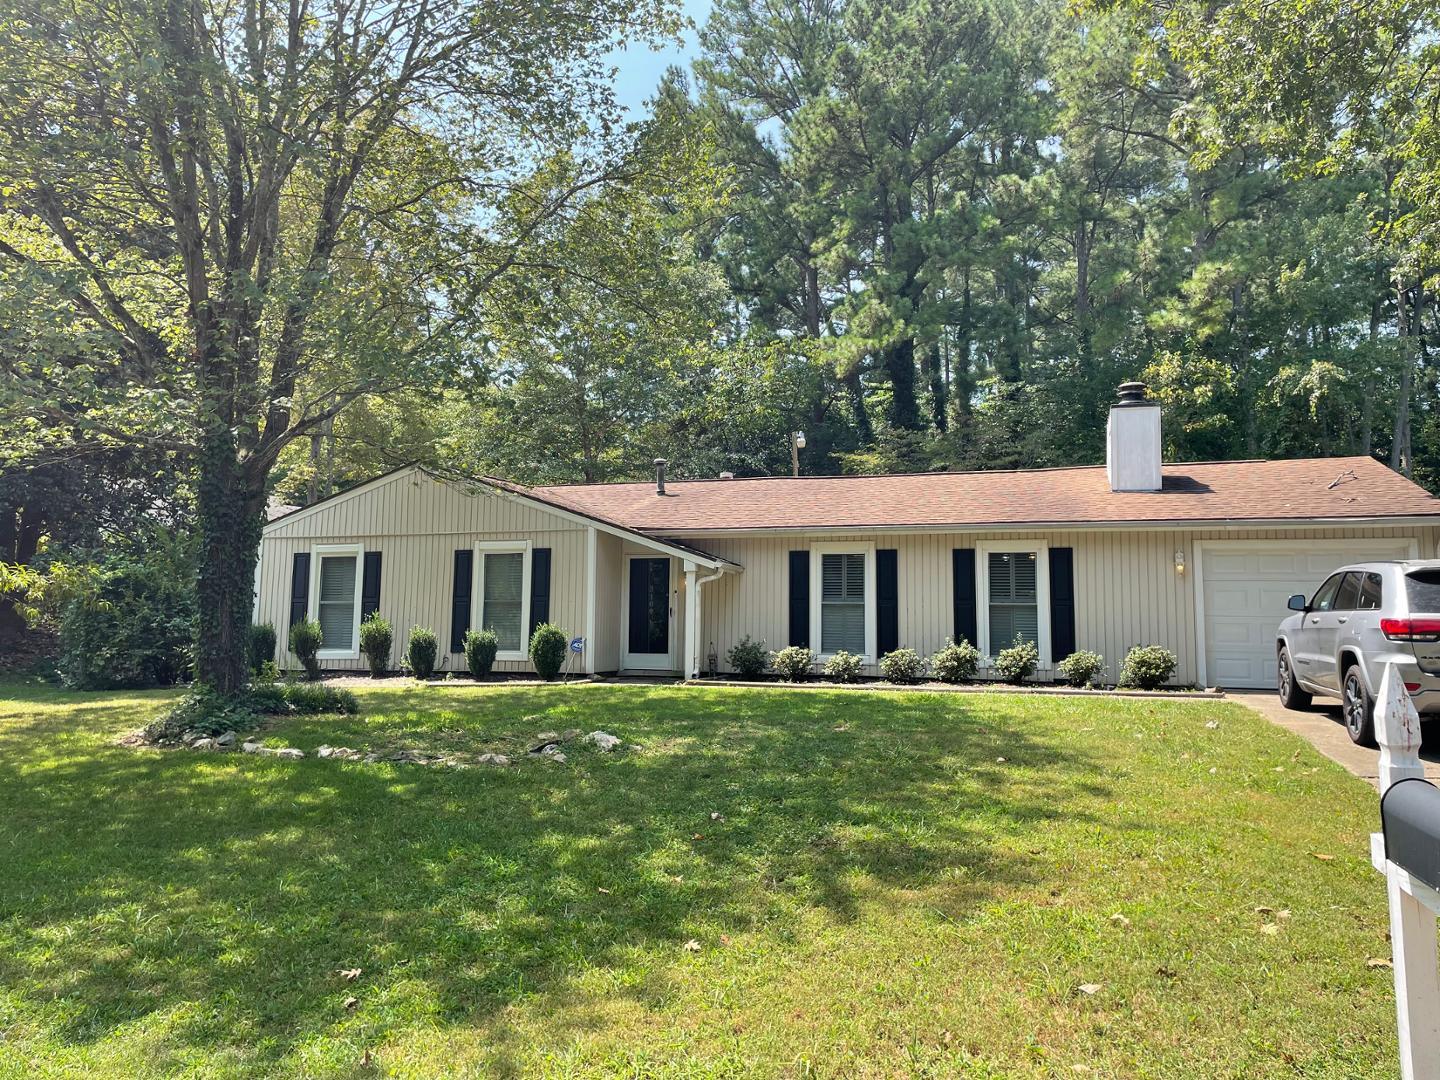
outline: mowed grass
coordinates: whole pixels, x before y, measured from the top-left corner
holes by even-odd
[[[1173,701],[616,686],[362,690],[360,717],[298,719],[266,734],[270,744],[511,750],[541,728],[606,729],[640,748],[611,756],[577,749],[566,766],[528,758],[509,768],[449,769],[124,749],[113,742],[161,707],[166,695],[85,695],[0,686],[0,1072],[9,1075],[165,1076],[884,1077],[1369,1077],[1394,1073],[1392,975],[1365,962],[1388,953],[1383,886],[1366,862],[1366,836],[1377,816],[1374,791],[1238,705]]]

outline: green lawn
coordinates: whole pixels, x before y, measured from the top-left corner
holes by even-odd
[[[1365,964],[1387,952],[1383,885],[1366,863],[1366,836],[1377,814],[1373,791],[1238,705],[1042,697],[584,686],[522,689],[426,688],[361,691],[362,716],[296,720],[266,735],[271,745],[507,749],[542,728],[605,728],[641,749],[465,770],[124,749],[113,742],[162,706],[164,694],[85,695],[0,685],[0,1074],[113,1076],[404,1075],[627,1077],[1378,1076],[1394,1073],[1391,973]]]

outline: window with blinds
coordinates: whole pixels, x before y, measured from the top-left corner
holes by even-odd
[[[1038,558],[1034,552],[1003,553],[993,552],[988,555],[988,593],[989,645],[992,655],[1024,640],[1039,645],[1039,622],[1037,580]]]
[[[842,650],[863,655],[866,651],[865,602],[865,582],[866,558],[863,553],[826,553],[821,555],[821,652],[832,653]]]
[[[521,551],[485,554],[483,568],[482,627],[496,632],[499,651],[524,652],[522,617],[523,613],[523,579],[524,555]]]
[[[322,632],[321,648],[325,650],[354,650],[356,642],[356,599],[358,558],[353,555],[324,555],[320,557],[317,609],[317,616]]]

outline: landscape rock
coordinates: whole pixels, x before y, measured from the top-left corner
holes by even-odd
[[[184,732],[181,736],[181,742],[187,746],[191,746],[202,738],[205,738],[204,733],[197,730],[192,729]]]
[[[324,759],[351,760],[360,760],[364,755],[362,751],[346,747],[334,747],[323,745],[317,749],[317,757]]]
[[[620,747],[621,741],[618,737],[600,730],[595,730],[585,736],[585,740],[604,752],[610,752]]]
[[[507,766],[511,764],[510,758],[506,755],[495,753],[486,753],[480,755],[477,759],[477,763],[496,766]]]
[[[559,764],[564,764],[568,759],[566,754],[559,749],[558,745],[552,744],[541,750],[542,755]]]
[[[303,759],[305,755],[303,751],[297,748],[281,748],[273,751],[273,756],[293,760]]]
[[[216,743],[214,739],[208,738],[200,738],[189,744],[190,748],[199,751],[207,751],[216,749]]]
[[[575,729],[568,729],[561,734],[561,741],[571,741],[580,737],[582,733],[580,729]]]
[[[223,733],[214,739],[214,743],[217,749],[229,750],[234,748],[237,737],[235,731],[228,731]]]
[[[259,753],[264,748],[257,742],[247,740],[243,743],[242,748],[243,752],[253,754]]]

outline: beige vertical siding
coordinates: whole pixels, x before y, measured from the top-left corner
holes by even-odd
[[[928,655],[953,633],[952,549],[1005,539],[1046,541],[1052,547],[1073,548],[1077,647],[1103,653],[1112,670],[1132,645],[1156,643],[1172,649],[1180,660],[1177,681],[1190,682],[1197,678],[1194,572],[1197,540],[1279,540],[1303,544],[1306,540],[1415,537],[1422,557],[1436,554],[1437,530],[1429,527],[1304,529],[1023,531],[982,533],[798,535],[745,538],[693,537],[689,541],[744,566],[744,573],[726,576],[707,586],[702,607],[702,640],[716,642],[723,662],[727,649],[747,634],[779,649],[788,642],[788,552],[817,542],[860,541],[897,549],[900,602],[900,643]],[[1187,573],[1175,570],[1175,551],[1185,552]]]
[[[617,670],[620,666],[621,645],[620,634],[620,617],[622,597],[622,550],[624,546],[622,540],[613,534],[597,531],[597,562],[595,640],[592,644],[595,665],[594,670],[604,672]]]
[[[552,553],[550,619],[571,634],[584,634],[587,566],[586,529],[527,504],[483,489],[475,495],[416,471],[405,471],[294,519],[278,521],[267,530],[261,544],[258,621],[273,623],[281,638],[282,661],[289,658],[283,643],[288,620],[293,554],[325,543],[361,543],[367,551],[383,552],[380,613],[396,627],[394,661],[398,666],[412,626],[429,627],[440,639],[442,670],[464,670],[464,656],[449,654],[454,550],[472,548],[475,541],[529,539],[534,547],[549,547]],[[363,657],[356,660],[324,660],[326,668],[363,670],[367,664]],[[507,671],[530,670],[529,661],[500,661],[495,669]]]

